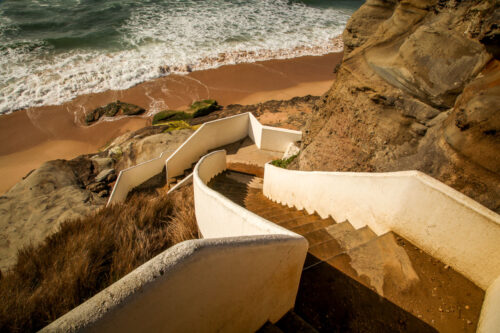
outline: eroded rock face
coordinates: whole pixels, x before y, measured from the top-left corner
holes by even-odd
[[[170,154],[182,144],[194,131],[189,129],[164,132],[170,126],[155,126],[147,127],[131,133],[124,134],[113,141],[107,148],[107,155],[115,160],[115,167],[120,170],[127,168],[152,159],[159,157],[162,152]]]
[[[56,231],[60,223],[66,220],[80,217],[105,204],[106,199],[99,197],[92,192],[86,189],[84,184],[75,173],[76,169],[70,162],[63,160],[45,162],[41,167],[35,170],[12,188],[4,195],[0,197],[0,269],[4,270],[7,267],[15,263],[18,248],[31,244],[37,243],[48,235]]]
[[[116,139],[110,147],[103,151],[94,155],[83,155],[71,160],[56,160],[47,162],[37,169],[31,172],[0,198],[0,270],[5,270],[16,261],[18,249],[31,244],[36,244],[58,230],[60,224],[67,220],[84,216],[105,205],[108,199],[117,176],[120,170],[157,157],[163,151],[174,151],[193,131],[185,130],[162,133],[169,126],[155,126],[128,133]]]
[[[500,174],[500,154],[499,150],[500,144],[500,61],[494,61],[484,70],[482,74],[465,87],[450,115],[444,125],[444,135],[446,142],[452,146],[455,150],[466,156],[471,160],[496,174]]]
[[[493,41],[498,40],[498,24],[493,23],[500,15],[500,8],[495,1],[450,1],[422,0],[392,1],[368,0],[351,18],[344,32],[345,55],[336,80],[331,88],[318,102],[306,127],[302,151],[295,167],[306,170],[373,171],[420,170],[442,181],[478,201],[493,210],[500,212],[500,152],[499,125],[500,121],[498,48]]]
[[[422,25],[412,34],[408,36],[398,48],[392,47],[372,47],[366,54],[366,58],[369,64],[376,73],[392,85],[430,105],[442,108],[452,107],[457,96],[463,89],[465,84],[478,74],[479,72],[491,58],[483,45],[476,41],[468,39],[458,32],[445,30],[435,26]]]

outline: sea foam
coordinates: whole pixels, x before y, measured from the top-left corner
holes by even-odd
[[[340,35],[353,10],[338,8],[316,8],[299,3],[280,0],[254,1],[170,1],[167,5],[155,2],[147,2],[135,8],[122,26],[118,28],[121,49],[75,48],[57,52],[42,40],[25,40],[5,37],[8,28],[11,36],[14,26],[0,13],[0,113],[7,113],[28,107],[59,104],[70,100],[78,95],[113,90],[125,89],[145,81],[165,75],[217,67],[222,65],[271,59],[280,59],[308,55],[320,55],[341,50],[342,44],[339,38],[333,38]]]

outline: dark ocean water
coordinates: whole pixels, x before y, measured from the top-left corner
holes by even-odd
[[[143,81],[167,74],[158,68],[167,68],[173,72],[182,72],[187,64],[195,70],[218,66],[222,64],[276,58],[283,58],[309,54],[322,54],[333,51],[339,47],[332,44],[331,39],[340,35],[350,15],[361,5],[363,1],[335,0],[286,1],[276,0],[224,1],[150,0],[141,1],[120,0],[1,0],[0,5],[0,114],[25,107],[59,103],[69,100],[79,94],[115,89],[125,89]]]

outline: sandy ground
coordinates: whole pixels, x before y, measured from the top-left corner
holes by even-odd
[[[80,96],[65,104],[54,106],[47,106],[18,111],[8,115],[0,116],[0,193],[4,193],[30,171],[50,159],[70,159],[79,155],[96,151],[114,138],[126,132],[142,128],[150,123],[150,115],[165,109],[173,109],[185,107],[194,101],[207,98],[215,98],[221,105],[236,104],[253,104],[273,99],[278,100],[307,95],[321,95],[330,87],[335,76],[333,70],[342,57],[341,52],[318,57],[312,56],[281,60],[276,60],[220,67],[216,69],[193,72],[184,76],[172,75],[146,82],[126,90],[106,92]],[[86,110],[90,110],[116,100],[137,104],[147,109],[149,114],[139,117],[132,117],[109,121],[101,121],[91,126],[82,126],[82,119]]]

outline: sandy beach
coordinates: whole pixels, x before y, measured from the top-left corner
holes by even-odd
[[[26,109],[0,116],[0,171],[3,176],[0,181],[0,193],[4,193],[30,171],[36,168],[46,161],[54,159],[70,159],[82,154],[93,153],[114,138],[126,132],[138,129],[148,125],[152,114],[165,109],[176,109],[186,107],[194,101],[209,98],[216,99],[221,105],[238,104],[253,104],[273,99],[278,100],[308,95],[321,95],[330,87],[335,75],[332,70],[342,58],[342,53],[334,53],[321,56],[310,56],[281,60],[275,60],[224,66],[215,69],[193,72],[186,75],[171,75],[143,83],[126,90],[114,91],[79,96],[70,102],[60,105]],[[101,121],[91,126],[84,126],[81,120],[86,111],[117,100],[131,103],[144,107],[148,113],[139,117],[131,117],[109,121]]]

